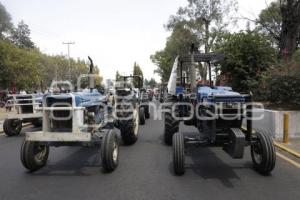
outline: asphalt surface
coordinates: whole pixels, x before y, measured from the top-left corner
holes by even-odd
[[[300,200],[300,169],[277,157],[277,165],[271,176],[261,176],[253,170],[249,150],[247,149],[243,160],[232,160],[221,148],[190,148],[186,159],[187,169],[185,175],[179,177],[174,175],[172,169],[172,148],[163,144],[162,138],[163,130],[163,121],[146,120],[146,125],[140,126],[138,142],[131,146],[121,146],[119,166],[113,173],[102,173],[99,149],[95,148],[67,147],[51,148],[47,166],[34,173],[28,173],[21,164],[19,152],[24,136],[24,132],[35,130],[31,128],[25,128],[20,136],[7,138],[4,134],[0,136],[0,200],[10,199],[14,200],[23,199],[58,199],[87,200],[91,199],[116,200],[141,200],[145,199],[154,200],[184,200],[239,199],[264,200],[289,199]],[[181,125],[181,131],[191,134],[195,129]]]

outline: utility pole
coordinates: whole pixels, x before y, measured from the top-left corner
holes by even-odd
[[[68,57],[69,71],[69,78],[70,82],[72,82],[71,67],[70,52],[70,45],[76,44],[74,43],[76,42],[72,42],[68,41],[70,42],[65,42],[61,43],[67,45],[68,51]]]

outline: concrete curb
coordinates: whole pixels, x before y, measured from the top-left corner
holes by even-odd
[[[286,147],[283,145],[275,141],[273,141],[274,145],[279,148],[298,158],[300,158],[300,153],[287,147]]]
[[[293,165],[298,168],[300,168],[300,164],[297,162],[289,158],[278,152],[276,152],[276,155],[282,159]]]

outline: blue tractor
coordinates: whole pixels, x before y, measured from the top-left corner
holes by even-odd
[[[191,52],[187,55],[178,56],[175,61],[168,84],[168,93],[165,102],[164,129],[164,140],[166,144],[173,145],[173,165],[175,174],[180,175],[184,174],[185,170],[185,148],[190,145],[222,147],[232,158],[237,159],[243,158],[245,146],[250,146],[251,155],[254,167],[260,174],[269,174],[274,168],[276,160],[275,149],[272,140],[269,135],[261,131],[252,132],[252,115],[253,111],[252,94],[243,94],[232,91],[231,87],[212,86],[211,64],[221,61],[224,57],[223,55],[214,53],[199,53],[192,44]],[[195,65],[203,62],[207,64],[209,75],[209,84],[197,84],[196,80]],[[198,130],[197,136],[186,136],[182,133],[178,132],[180,121],[183,121],[185,125],[195,126]],[[242,128],[243,119],[245,122],[246,129]]]
[[[111,172],[118,166],[119,145],[116,133],[113,131],[114,123],[112,115],[112,109],[107,104],[107,98],[103,95],[93,88],[93,61],[89,58],[91,62],[89,76],[89,88],[79,92],[59,93],[49,93],[44,95],[41,109],[43,121],[42,131],[28,132],[21,148],[21,160],[24,167],[30,171],[35,171],[45,166],[48,158],[50,146],[56,147],[63,146],[99,146],[101,149],[101,154],[102,166],[106,172]]]

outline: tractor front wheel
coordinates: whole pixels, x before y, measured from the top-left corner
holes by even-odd
[[[101,153],[102,165],[105,171],[107,172],[111,172],[115,170],[118,165],[119,151],[119,146],[117,136],[114,131],[110,130],[104,135],[101,146]]]
[[[256,142],[251,145],[251,155],[254,167],[254,169],[263,175],[268,175],[274,169],[276,161],[276,154],[272,139],[271,140],[270,136],[263,132],[256,132],[257,140]]]
[[[46,144],[40,144],[39,142],[31,141],[25,141],[24,139],[24,141],[21,148],[21,159],[23,166],[32,172],[37,170],[45,166],[47,162],[49,153],[49,146]]]
[[[173,163],[174,171],[176,175],[183,175],[185,171],[185,167],[184,142],[184,138],[183,134],[178,132],[173,135]]]

